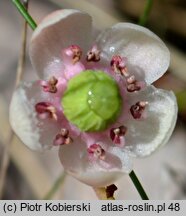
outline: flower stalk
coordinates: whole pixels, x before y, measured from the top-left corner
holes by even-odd
[[[144,10],[141,16],[140,17],[138,24],[142,26],[145,26],[146,23],[149,15],[152,8],[153,2],[153,0],[146,0],[146,2]]]
[[[36,30],[34,29],[38,26],[37,25],[36,23],[27,11],[23,4],[19,1],[21,0],[12,0],[13,4],[14,3],[18,10],[25,19],[29,25],[32,29],[32,30]]]
[[[59,188],[59,187],[63,185],[66,175],[65,173],[62,173],[57,179],[51,189],[45,196],[43,199],[46,200],[51,200]]]
[[[149,200],[149,199],[142,185],[136,175],[134,171],[131,171],[130,175],[129,173],[129,176],[131,179],[138,192],[142,199],[143,200]]]
[[[26,57],[26,51],[27,35],[27,24],[26,19],[23,23],[22,34],[22,43],[19,61],[18,60],[17,74],[16,79],[15,88],[17,88],[22,78],[24,70]],[[28,8],[29,0],[25,0],[23,6],[24,6],[26,11],[28,11]]]

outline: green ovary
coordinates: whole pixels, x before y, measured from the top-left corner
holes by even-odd
[[[68,82],[68,86],[63,96],[62,101],[62,105],[64,113],[66,117],[70,122],[78,127],[82,131],[100,131],[106,129],[110,123],[114,122],[118,116],[120,112],[121,106],[121,98],[118,87],[115,81],[108,75],[102,71],[98,71],[86,70],[74,77]]]

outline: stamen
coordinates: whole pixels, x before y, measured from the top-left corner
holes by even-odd
[[[66,128],[62,128],[59,134],[57,134],[53,142],[53,145],[57,146],[60,145],[67,145],[72,143],[73,141],[73,139],[69,136],[69,132]]]
[[[54,106],[50,106],[47,108],[50,113],[51,111],[52,118],[56,120],[57,120],[56,109]]]
[[[43,91],[52,93],[56,93],[57,91],[57,87],[56,86],[58,82],[58,80],[53,76],[47,81],[42,81],[41,84],[42,88],[43,86]]]
[[[110,63],[113,70],[116,74],[119,74],[125,77],[127,82],[127,91],[129,92],[133,92],[141,90],[141,85],[136,80],[135,76],[128,76],[130,75],[127,70],[126,64],[127,60],[125,57],[122,57],[118,55],[112,57],[111,63]]]
[[[96,45],[94,45],[90,51],[88,51],[86,59],[88,62],[89,62],[93,61],[91,62],[96,62],[100,61],[100,49],[99,51]]]
[[[136,82],[135,76],[133,75],[128,78],[127,79],[127,83],[130,84],[134,84],[132,83]]]
[[[65,143],[65,139],[61,134],[57,134],[53,142],[53,145],[57,146],[62,145]]]
[[[65,50],[65,54],[70,57],[72,58],[72,63],[74,64],[78,62],[79,61],[80,61],[82,55],[82,51],[80,47],[76,45],[71,45],[70,47]]]
[[[64,144],[66,144],[67,145],[72,143],[73,141],[71,137],[67,137],[65,140]]]
[[[61,135],[65,137],[68,137],[69,133],[69,132],[66,128],[62,128],[61,131]]]
[[[131,75],[128,79],[127,77],[127,91],[129,92],[133,92],[141,90],[141,86],[139,84],[136,80],[134,74],[132,77]]]
[[[104,160],[105,158],[105,151],[100,145],[95,143],[96,144],[92,144],[87,150],[90,155],[98,159]]]
[[[131,106],[130,111],[134,119],[138,119],[141,118],[142,115],[144,110],[145,110],[145,108],[148,103],[149,102],[141,101],[139,102],[138,102],[134,105]]]
[[[119,126],[121,127],[111,129],[110,132],[110,137],[113,142],[113,143],[117,144],[121,144],[121,138],[124,137],[125,133],[126,135],[127,128],[124,126]]]
[[[45,102],[40,102],[35,105],[35,109],[37,113],[39,118],[42,119],[52,118],[56,120],[57,120],[56,109],[51,103]]]
[[[128,77],[129,75],[127,71],[126,63],[127,59],[124,57],[122,58],[121,56],[117,55],[115,56],[113,56],[110,65],[111,63],[111,66],[113,70],[116,74],[119,74],[123,76]]]

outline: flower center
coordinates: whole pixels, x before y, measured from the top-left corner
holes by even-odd
[[[121,106],[121,98],[118,87],[115,81],[108,75],[102,71],[89,70],[85,70],[71,79],[68,83],[68,85],[62,99],[62,105],[64,113],[66,117],[69,121],[75,125],[82,131],[100,131],[106,129],[111,123],[115,121],[118,116],[120,112]]]

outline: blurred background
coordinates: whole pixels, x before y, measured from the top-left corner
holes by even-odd
[[[31,151],[24,146],[11,132],[8,119],[8,109],[12,94],[15,85],[17,66],[21,48],[21,35],[23,24],[23,19],[11,1],[4,0],[0,0],[0,199],[91,199],[98,199],[91,188],[69,176],[64,176],[63,169],[59,162],[55,148],[51,151],[41,154]],[[186,0],[154,0],[148,18],[144,24],[163,39],[171,51],[171,64],[167,73],[159,80],[154,84],[158,87],[174,91],[178,99],[179,111],[179,116],[175,130],[168,144],[160,150],[148,158],[136,160],[134,166],[135,171],[142,183],[150,199],[186,199]],[[74,8],[82,10],[92,15],[96,31],[102,30],[118,22],[129,22],[138,23],[140,18],[144,12],[146,0],[38,0],[30,0],[29,7],[29,12],[37,23],[48,13],[60,8]],[[141,199],[128,176],[123,176],[116,184],[118,188],[115,195],[116,199]],[[27,53],[23,80],[35,80],[37,77],[31,66]],[[28,41],[27,46],[29,46],[29,39],[33,31],[28,27],[27,39]]]

